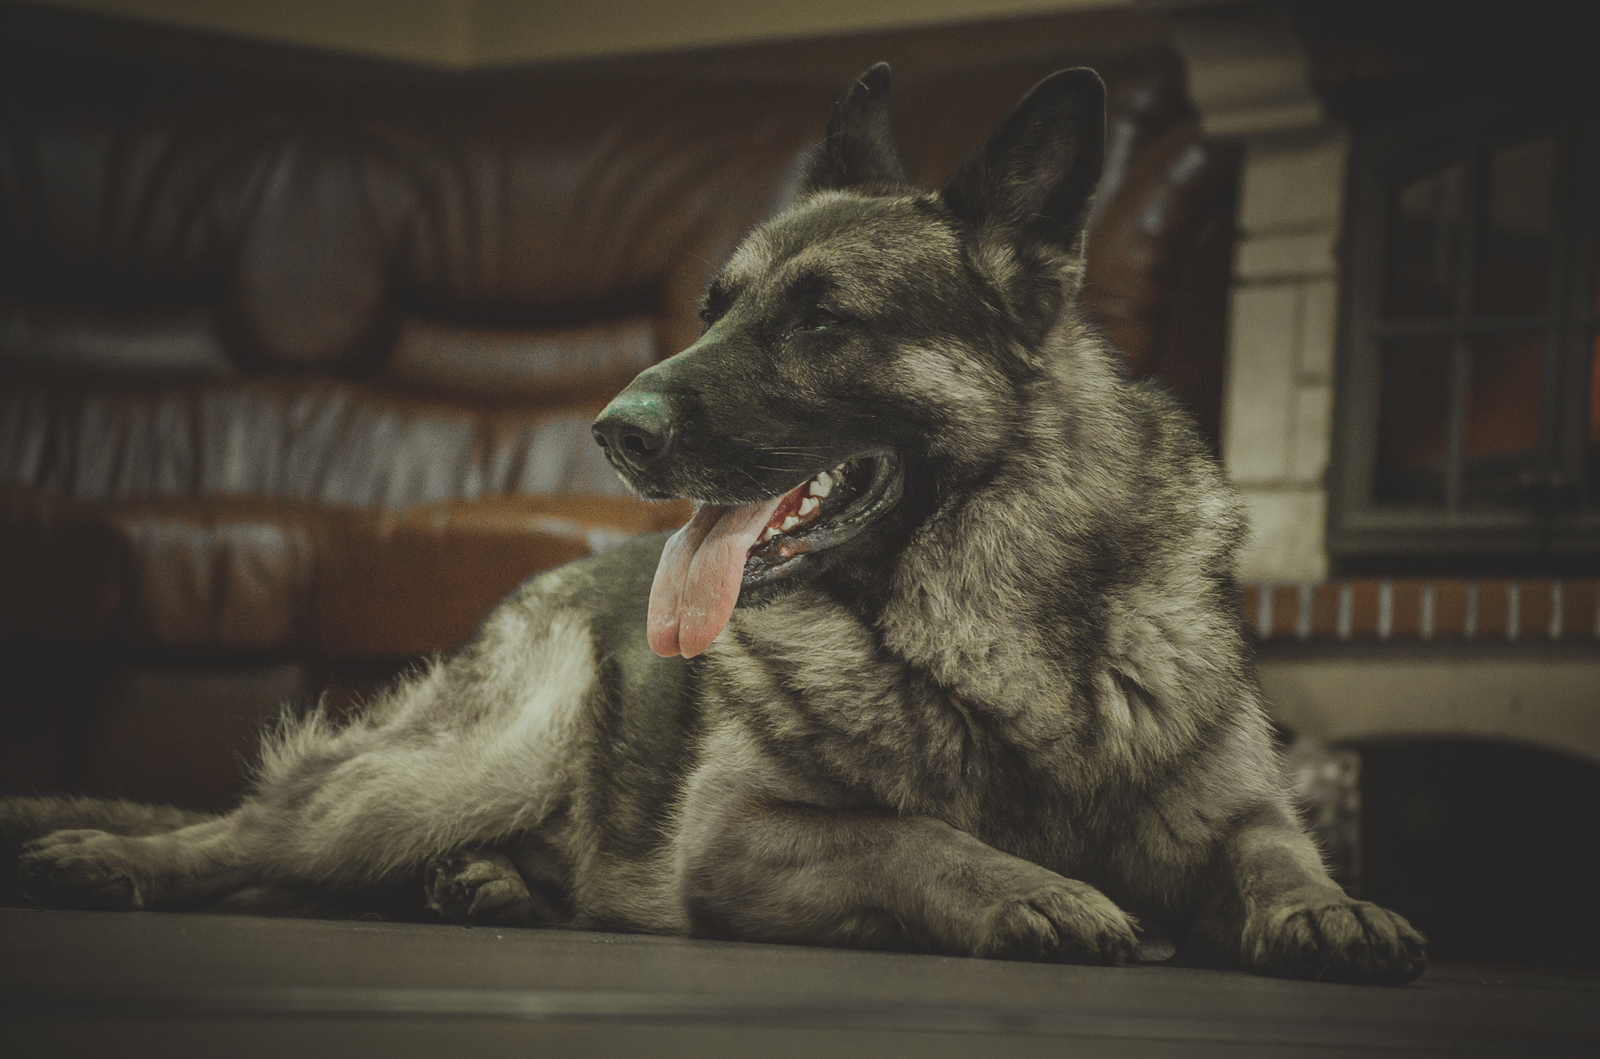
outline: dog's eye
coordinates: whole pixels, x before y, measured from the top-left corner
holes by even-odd
[[[798,330],[816,333],[825,332],[837,326],[841,323],[840,319],[832,314],[819,309],[811,312],[804,318]]]

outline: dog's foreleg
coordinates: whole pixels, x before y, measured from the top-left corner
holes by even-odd
[[[1095,888],[1005,853],[937,819],[876,810],[826,808],[796,802],[768,784],[747,783],[732,775],[709,776],[702,772],[691,785],[680,822],[677,870],[691,932],[704,936],[816,944],[876,947],[1001,958],[1118,964],[1132,957],[1136,942],[1135,922]]]
[[[1218,895],[1184,946],[1189,958],[1274,976],[1333,981],[1403,985],[1426,970],[1425,939],[1402,916],[1371,903],[1350,898],[1330,878],[1313,843],[1286,807],[1265,805],[1249,815],[1225,842]]]

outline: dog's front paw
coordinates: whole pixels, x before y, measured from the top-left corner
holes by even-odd
[[[1059,877],[1026,894],[1001,901],[990,910],[984,923],[986,936],[974,950],[974,955],[988,958],[1121,965],[1132,960],[1138,942],[1135,921],[1092,885]]]
[[[1415,979],[1426,969],[1425,938],[1399,915],[1371,903],[1355,900],[1332,888],[1308,887],[1290,892],[1250,918],[1245,929],[1242,951],[1247,969],[1272,976],[1339,982],[1399,985]]]
[[[531,892],[515,866],[503,854],[473,850],[458,850],[433,860],[426,868],[424,882],[429,907],[448,922],[482,925],[528,926],[552,918],[543,901]]]
[[[123,838],[94,830],[56,831],[28,843],[23,848],[18,867],[20,890],[31,900],[52,907],[111,910],[130,910],[144,908],[145,898],[131,866],[121,850]]]

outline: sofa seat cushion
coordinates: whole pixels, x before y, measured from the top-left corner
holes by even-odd
[[[682,505],[651,505],[625,497],[495,496],[389,508],[322,504],[257,496],[151,497],[84,503],[30,487],[0,487],[0,636],[12,642],[62,647],[116,644],[184,651],[196,649],[307,654],[325,658],[396,657],[453,649],[467,640],[489,608],[524,579],[541,570],[600,551],[639,533],[671,528],[688,518]]]

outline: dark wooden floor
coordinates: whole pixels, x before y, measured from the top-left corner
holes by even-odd
[[[1079,968],[606,934],[146,913],[118,914],[0,909],[0,1054],[11,1056],[280,1056],[301,1059],[348,1055],[496,1057],[599,1056],[918,1056],[1225,1056],[1600,1055],[1600,977],[1446,964],[1407,988],[1391,989],[1310,984],[1151,966],[1123,969]]]

